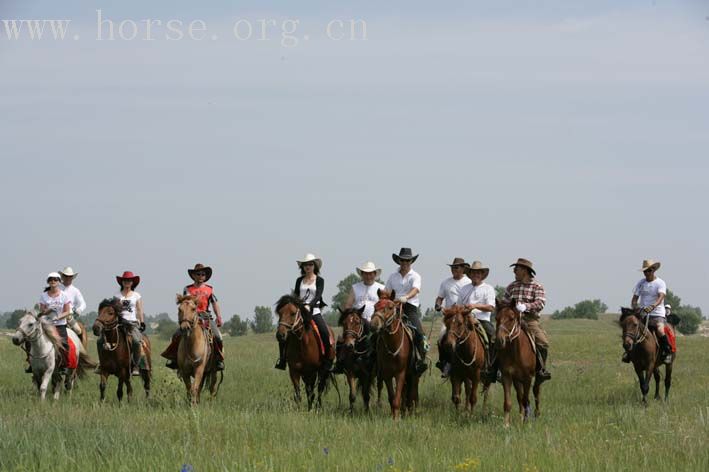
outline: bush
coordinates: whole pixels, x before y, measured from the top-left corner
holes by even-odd
[[[578,303],[571,307],[565,307],[562,311],[557,310],[552,315],[552,319],[598,319],[598,315],[607,311],[608,306],[598,299],[593,300],[585,300]]]
[[[272,313],[271,308],[264,306],[255,306],[254,320],[251,324],[251,327],[254,333],[267,333],[273,331],[274,327],[273,322],[273,317]]]
[[[8,329],[14,330],[18,328],[20,320],[26,314],[26,310],[21,309],[17,309],[10,313],[7,317],[5,324]]]
[[[174,321],[170,319],[161,319],[158,323],[155,333],[159,336],[163,338],[171,338],[172,336],[178,328],[178,324]]]
[[[681,318],[679,325],[677,327],[678,331],[683,334],[688,335],[696,333],[703,319],[701,308],[685,305],[671,311]]]
[[[248,330],[248,320],[243,320],[235,313],[230,320],[229,320],[223,325],[222,330],[227,333],[231,336],[242,336],[247,334]]]

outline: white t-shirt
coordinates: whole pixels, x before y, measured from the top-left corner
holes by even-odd
[[[86,308],[86,304],[84,299],[79,289],[74,286],[73,284],[67,287],[60,284],[60,287],[67,295],[71,301],[72,308],[79,316]]]
[[[666,294],[667,290],[666,283],[657,276],[652,282],[647,282],[647,280],[643,278],[637,283],[632,294],[639,297],[639,305],[643,308],[653,305],[657,300],[660,293]],[[660,303],[650,314],[650,316],[659,316],[664,318],[666,315],[664,303]]]
[[[313,315],[320,314],[321,312],[320,308],[314,307],[312,305],[314,301],[316,295],[317,287],[316,288],[317,281],[317,277],[316,280],[311,284],[306,285],[304,279],[301,283],[299,296],[304,303],[310,305]]]
[[[414,288],[421,289],[421,276],[412,269],[402,277],[399,271],[397,271],[391,274],[386,283],[385,287],[387,291],[394,290],[396,298],[398,298],[407,294]],[[418,293],[414,297],[409,299],[407,302],[417,307],[420,305]]]
[[[128,321],[137,322],[137,305],[138,301],[143,297],[137,292],[133,291],[129,297],[124,297],[120,291],[114,296],[121,301],[123,310],[120,315],[124,320]]]
[[[354,301],[353,308],[358,309],[365,307],[363,314],[363,316],[366,320],[370,320],[374,312],[374,306],[379,300],[377,291],[385,287],[383,284],[376,282],[369,286],[365,285],[363,281],[352,285],[352,289],[354,294]]]
[[[40,304],[46,305],[48,309],[52,311],[52,315],[47,315],[47,318],[56,326],[61,326],[67,324],[66,318],[59,320],[55,319],[63,313],[63,308],[66,303],[72,304],[69,298],[64,292],[60,292],[56,297],[51,297],[47,292],[43,292],[39,300]]]
[[[492,286],[484,282],[477,286],[471,284],[461,289],[459,296],[458,304],[463,306],[473,304],[480,304],[496,306],[496,292]],[[485,312],[474,308],[472,312],[478,320],[491,321],[491,312]]]
[[[454,306],[458,301],[460,292],[462,288],[472,283],[470,279],[466,276],[464,276],[457,280],[452,277],[445,280],[441,283],[437,297],[442,298],[443,300],[443,307],[448,308]]]

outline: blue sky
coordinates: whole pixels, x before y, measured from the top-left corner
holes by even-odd
[[[173,296],[186,282],[186,268],[199,261],[215,267],[214,285],[227,313],[249,314],[254,305],[268,305],[291,288],[298,271],[294,261],[308,251],[323,256],[328,300],[337,282],[365,260],[372,259],[388,273],[394,269],[390,254],[407,245],[422,254],[415,267],[422,275],[424,305],[431,305],[453,256],[482,260],[491,266],[490,282],[503,285],[512,279],[508,265],[518,257],[532,258],[549,293],[550,310],[588,298],[600,298],[613,308],[628,302],[643,258],[662,260],[661,277],[688,302],[707,310],[701,293],[708,274],[705,212],[709,109],[709,7],[697,2],[580,2],[460,2],[448,2],[445,8],[430,2],[261,2],[178,2],[120,2],[3,2],[0,18],[70,18],[81,41],[0,41],[0,101],[3,111],[0,189],[4,220],[11,222],[0,241],[8,250],[0,283],[4,289],[0,310],[31,305],[39,295],[46,273],[68,263],[82,273],[77,280],[93,308],[117,287],[112,276],[130,268],[144,277],[140,287],[148,312],[173,311]],[[218,41],[93,41],[96,7],[114,19],[170,18],[203,19],[223,37]],[[297,17],[314,39],[285,49],[278,42],[230,41],[224,36],[237,16],[251,19]],[[367,20],[369,40],[336,42],[322,38],[323,25],[336,16]]]

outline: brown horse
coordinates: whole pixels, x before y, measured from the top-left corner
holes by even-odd
[[[219,387],[223,380],[223,371],[219,382],[217,382],[218,374],[216,367],[216,358],[212,344],[212,334],[209,324],[209,319],[200,318],[197,308],[197,298],[190,295],[183,296],[178,294],[176,300],[178,307],[178,321],[181,333],[178,349],[177,362],[177,367],[178,376],[182,378],[187,390],[188,397],[193,405],[199,404],[202,389],[206,381],[212,397],[216,397]]]
[[[619,322],[622,328],[623,347],[628,354],[639,380],[643,404],[647,405],[647,395],[649,391],[650,374],[654,376],[656,388],[654,399],[660,399],[659,387],[660,379],[660,368],[663,363],[661,359],[659,345],[655,332],[648,326],[650,317],[644,314],[641,309],[621,308],[621,315]],[[668,400],[671,384],[673,363],[665,364],[665,401]],[[670,325],[666,323],[665,330],[672,329]],[[671,360],[674,361],[674,353]]]
[[[286,360],[288,365],[290,378],[294,388],[294,398],[297,404],[301,402],[300,381],[302,377],[305,387],[308,404],[308,411],[312,408],[315,397],[315,387],[317,382],[317,408],[322,406],[321,398],[330,381],[336,386],[334,378],[331,372],[326,372],[322,368],[324,358],[318,340],[319,336],[313,327],[312,315],[299,298],[291,295],[283,295],[276,304],[276,310],[279,320],[276,336],[278,341],[286,343]],[[331,360],[336,356],[332,348],[328,354]],[[328,327],[329,337],[334,338],[332,330]]]
[[[343,329],[343,350],[341,358],[337,360],[338,364],[342,363],[345,375],[347,379],[350,391],[349,395],[350,407],[350,413],[353,413],[357,389],[361,390],[365,409],[368,413],[373,381],[376,376],[375,365],[370,346],[371,338],[370,329],[367,322],[362,317],[365,306],[358,310],[351,308],[344,311],[338,308],[340,312],[339,324]],[[380,398],[383,383],[379,379],[378,384],[378,402]]]
[[[382,290],[378,290],[379,300],[375,306],[375,311],[371,320],[371,326],[377,335],[376,351],[377,355],[377,375],[386,385],[393,418],[398,420],[403,399],[406,411],[413,413],[418,402],[418,388],[419,376],[415,373],[412,334],[403,319],[403,308],[400,302],[395,301],[395,293]]]
[[[116,298],[103,300],[99,306],[99,314],[93,325],[93,331],[96,336],[103,336],[103,347],[98,349],[100,376],[100,399],[104,402],[107,380],[110,375],[114,375],[118,378],[117,397],[120,403],[123,397],[123,387],[126,386],[128,400],[130,401],[132,396],[131,373],[131,345],[128,340],[125,330],[120,326],[120,314],[123,310],[120,301]],[[146,398],[149,397],[151,385],[151,348],[148,336],[142,335],[142,360],[140,368],[140,375],[142,379]]]
[[[448,309],[443,310],[444,320],[447,329],[443,344],[452,354],[452,367],[449,377],[452,388],[452,401],[457,410],[461,400],[461,386],[465,384],[466,398],[465,406],[472,412],[477,402],[477,391],[481,378],[481,371],[486,361],[486,350],[483,343],[478,334],[476,327],[478,322],[471,314],[471,310],[461,306],[457,305]],[[489,384],[485,384],[483,390],[483,411],[486,408]]]
[[[504,393],[504,425],[509,426],[510,422],[511,400],[511,388],[514,384],[522,422],[529,418],[531,410],[529,396],[532,381],[536,376],[536,355],[534,346],[526,330],[524,322],[521,317],[521,313],[516,310],[516,301],[512,300],[507,302],[498,300],[496,315],[496,340],[497,356],[501,373]],[[540,382],[535,380],[533,390],[535,401],[535,417],[540,415]]]

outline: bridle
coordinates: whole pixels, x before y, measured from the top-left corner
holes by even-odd
[[[394,309],[394,315],[386,318],[381,314],[381,310],[376,311],[372,316],[372,321],[376,318],[380,318],[383,324],[382,328],[387,335],[392,336],[396,334],[401,328],[403,324],[403,304],[399,304],[398,310],[395,304]],[[401,335],[401,341],[398,347],[394,352],[390,350],[386,343],[384,343],[385,348],[390,356],[394,357],[398,355],[402,348],[404,343],[405,335]],[[396,328],[392,330],[393,321],[398,321]],[[383,337],[379,335],[377,343],[383,342]]]
[[[511,329],[507,328],[504,324],[498,322],[498,329],[504,330],[508,335],[503,336],[501,340],[504,345],[507,339],[510,343],[516,339],[519,335],[521,331],[521,324],[520,322],[521,314],[515,313],[514,321]]]
[[[456,340],[456,345],[454,349],[453,348],[454,353],[458,359],[465,367],[469,367],[475,362],[476,358],[477,347],[477,343],[474,343],[474,346],[471,360],[467,362],[462,359],[458,353],[458,347],[464,345],[470,337],[473,331],[466,326],[465,317],[462,323],[462,327],[463,333],[457,332],[459,331],[449,330],[448,331]],[[466,316],[462,315],[464,317]]]
[[[28,342],[32,343],[40,338],[42,334],[41,327],[39,324],[41,322],[38,317],[30,314],[34,319],[36,323],[32,331],[28,333],[24,331],[20,325],[17,330],[17,331],[21,333],[23,338],[21,342]],[[27,352],[31,359],[43,359],[49,356],[54,350],[54,346],[51,347],[45,354],[36,356],[31,354],[31,349]],[[23,350],[25,349],[23,345]]]
[[[647,338],[649,331],[649,316],[645,316],[643,321],[643,318],[638,317],[638,313],[634,313],[631,315],[637,317],[641,320],[635,327],[635,332],[633,333],[624,331],[621,337],[623,340],[628,339],[632,342],[632,346],[630,350],[631,352],[638,345],[642,343]],[[641,330],[641,325],[643,326],[642,331]]]
[[[115,319],[111,322],[105,323],[98,318],[94,321],[101,326],[101,331],[104,336],[104,341],[102,349],[106,351],[111,352],[116,350],[120,343],[120,336],[118,331],[119,327],[119,316],[114,309],[114,313]],[[110,332],[114,332],[116,341],[114,343],[108,342],[105,334],[112,333]]]
[[[353,351],[355,355],[360,355],[366,353],[367,349],[361,351],[357,351],[356,347],[357,343],[361,341],[364,337],[364,321],[360,319],[360,326],[358,332],[350,329],[344,329],[342,335],[344,340],[348,335],[353,337],[355,340],[355,347]],[[348,318],[352,316],[360,316],[354,313],[349,313]]]
[[[286,334],[291,333],[295,335],[298,340],[302,340],[304,332],[304,321],[300,309],[298,308],[295,314],[295,318],[293,323],[288,323],[284,321],[279,320],[279,327],[283,325],[286,329]]]

